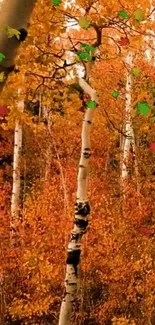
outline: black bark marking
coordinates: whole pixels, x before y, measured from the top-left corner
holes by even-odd
[[[77,219],[77,217],[74,222],[78,227],[84,230],[87,228],[88,224],[88,220]]]
[[[90,212],[90,206],[88,202],[84,203],[79,202],[78,204],[76,201],[75,206],[75,215],[80,215],[84,217],[88,215]]]
[[[85,158],[87,159],[90,158],[91,154],[87,152],[83,152],[84,159]]]
[[[75,251],[68,252],[67,257],[66,264],[72,264],[74,267],[75,269],[76,267],[79,263],[80,262],[80,258],[81,250],[73,250]]]
[[[93,123],[89,120],[83,120],[83,121],[88,123],[90,124]]]

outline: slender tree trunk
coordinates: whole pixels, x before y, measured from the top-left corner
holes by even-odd
[[[92,120],[94,113],[95,109],[88,108],[85,114],[83,122],[82,135],[82,148],[80,162],[79,164],[78,181],[77,195],[75,207],[75,214],[74,227],[71,233],[71,236],[68,247],[67,264],[66,274],[65,281],[65,291],[61,306],[59,321],[59,325],[69,325],[71,320],[73,303],[75,302],[78,286],[78,265],[80,261],[81,247],[81,240],[84,233],[86,233],[86,229],[88,225],[88,216],[90,212],[90,207],[88,201],[87,194],[88,172],[88,164],[90,156],[90,132]],[[90,87],[88,83],[83,79],[79,79],[79,84],[84,91],[89,94],[92,100],[98,102],[96,91]]]
[[[126,100],[125,117],[124,128],[124,132],[126,135],[122,142],[122,166],[121,171],[122,185],[124,189],[124,182],[128,175],[128,157],[131,146],[132,138],[133,134],[132,130],[131,111],[131,91],[132,77],[130,71],[129,72],[127,76],[126,87]],[[126,61],[128,65],[129,68],[131,68],[132,62],[133,57],[132,52],[129,52],[128,57],[127,55]]]
[[[125,194],[127,177],[129,176],[129,157],[130,149],[132,148],[134,163],[136,179],[137,190],[139,197],[139,208],[141,212],[140,191],[139,177],[138,164],[136,154],[135,138],[134,133],[132,122],[131,113],[131,98],[132,80],[132,76],[130,72],[130,71],[132,67],[133,57],[133,53],[129,51],[127,58],[126,57],[126,62],[128,65],[129,71],[127,75],[126,88],[126,102],[125,119],[124,128],[123,130],[126,135],[127,136],[123,138],[122,145],[122,160],[121,177],[123,194],[124,200],[126,196]]]
[[[13,223],[14,219],[18,217],[19,213],[19,207],[20,187],[20,170],[19,166],[20,156],[20,152],[22,144],[22,128],[21,124],[19,120],[16,120],[15,126],[14,137],[14,145],[13,166],[13,184],[11,200],[11,213],[10,226],[10,230],[14,230]],[[5,273],[3,273],[2,277],[0,274],[0,325],[4,325],[5,307],[5,296],[4,285],[6,278]],[[18,102],[18,109],[22,112],[24,108],[24,102],[23,100]],[[13,239],[12,237],[11,243],[13,244]],[[18,94],[20,94],[20,90],[19,88]],[[14,234],[12,233],[10,232],[10,234]]]
[[[46,158],[47,156],[46,160],[45,173],[45,181],[48,181],[50,178],[51,169],[52,149],[52,142],[50,137],[50,143],[48,145],[46,153]],[[47,125],[46,130],[48,135],[51,135],[51,126],[50,115],[50,111],[49,107],[45,106],[43,106],[42,109],[42,115]]]
[[[13,221],[16,216],[16,219],[19,215],[19,211],[20,191],[20,156],[22,145],[22,126],[20,121],[18,120],[17,119],[15,123],[14,140],[14,146],[13,165],[13,184],[11,202],[11,222],[13,226]],[[21,113],[23,112],[24,108],[24,101],[22,100],[18,102],[18,108]],[[21,90],[19,88],[18,93],[20,95]]]
[[[4,53],[5,57],[0,63],[0,73],[4,71],[5,78],[3,82],[0,82],[0,94],[10,72],[14,70],[14,60],[17,53],[18,48],[21,42],[26,38],[29,19],[32,12],[35,4],[38,0],[4,0],[1,4],[0,15],[0,29],[3,29],[2,31],[0,30],[0,53]],[[8,38],[6,30],[3,30],[7,26],[8,26],[21,32],[21,35],[19,41],[16,37]]]
[[[140,180],[139,170],[137,157],[136,150],[136,146],[134,132],[132,127],[132,148],[133,152],[134,164],[135,169],[136,183],[136,188],[138,196],[138,200],[139,212],[142,213],[141,197],[141,193]]]

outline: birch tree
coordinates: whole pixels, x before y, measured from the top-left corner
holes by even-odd
[[[122,186],[123,192],[126,192],[125,191],[125,179],[126,179],[129,173],[128,162],[128,155],[131,148],[133,153],[135,171],[136,179],[137,192],[139,196],[139,202],[138,200],[139,208],[140,213],[141,211],[140,192],[139,175],[138,164],[136,154],[136,148],[135,139],[132,121],[131,116],[131,103],[132,105],[131,98],[132,76],[130,71],[131,71],[133,64],[133,53],[130,51],[127,56],[125,60],[126,64],[127,62],[128,70],[126,84],[126,90],[125,117],[124,130],[127,136],[123,139],[121,148],[122,152],[122,163],[121,174]],[[145,56],[149,59],[151,59],[151,52],[150,48],[149,48],[145,50]],[[151,4],[151,20],[153,21],[155,16],[154,9],[153,11],[153,7]],[[146,41],[149,41],[150,37],[151,36],[145,36]],[[152,37],[153,41],[153,45],[155,43],[154,38],[154,37]],[[123,193],[123,197],[125,198],[125,194],[126,193]],[[152,33],[153,36],[155,35],[153,31]]]
[[[137,191],[140,196],[140,194],[139,175],[137,157],[136,156],[136,152],[135,137],[134,133],[132,120],[131,115],[132,101],[131,94],[132,96],[131,90],[132,92],[132,77],[131,70],[133,65],[134,53],[130,51],[127,56],[125,60],[125,61],[127,65],[128,72],[127,74],[125,98],[125,117],[124,128],[124,132],[126,135],[123,139],[121,148],[122,156],[121,177],[123,196],[124,200],[126,196],[125,193],[126,189],[125,182],[129,174],[129,154],[132,147],[132,152],[133,156],[135,171],[136,179]],[[139,207],[141,211],[140,197],[139,200]]]
[[[123,155],[122,167],[121,172],[122,182],[124,182],[124,180],[128,175],[128,155],[130,150],[132,138],[132,128],[131,113],[130,115],[131,109],[131,89],[132,77],[130,71],[132,65],[133,57],[133,53],[131,52],[129,52],[127,56],[125,61],[126,61],[128,68],[127,78],[126,83],[126,92],[125,97],[126,95],[125,112],[125,120],[124,131],[126,135],[126,136],[122,144],[122,157]]]
[[[127,136],[123,139],[121,147],[122,157],[122,165],[121,172],[122,188],[124,193],[125,191],[125,180],[127,177],[129,173],[128,162],[128,155],[131,147],[133,154],[135,171],[136,179],[137,192],[139,197],[138,203],[139,205],[139,212],[141,212],[140,189],[139,176],[138,163],[136,153],[136,148],[134,132],[132,123],[131,114],[131,103],[132,105],[131,98],[132,76],[130,72],[132,68],[133,62],[133,53],[130,51],[127,56],[125,60],[127,64],[128,68],[127,78],[126,83],[126,92],[125,117],[124,130]],[[155,40],[154,38],[155,34],[152,30],[150,35],[145,36],[145,40],[149,43],[152,39],[153,47],[154,49],[155,44]],[[153,59],[154,57],[152,53],[152,49],[149,47],[150,48],[145,48],[145,57],[149,60]],[[150,13],[151,11],[151,16],[150,18],[153,23],[155,18],[155,13],[154,8],[151,1]],[[125,192],[123,195],[124,199],[125,197]],[[149,30],[146,32],[150,32]]]
[[[88,108],[85,114],[83,122],[82,133],[82,145],[81,156],[79,164],[79,169],[77,181],[78,182],[77,195],[75,206],[75,217],[73,230],[72,230],[67,252],[67,265],[65,281],[65,293],[62,301],[61,308],[60,312],[59,325],[69,325],[70,323],[72,312],[72,305],[75,300],[78,286],[78,265],[80,260],[81,248],[81,242],[82,236],[86,233],[86,229],[88,225],[88,216],[90,212],[90,208],[87,195],[88,187],[88,164],[90,156],[90,133],[91,125],[95,109]],[[83,79],[79,78],[79,84],[82,89],[91,97],[91,100],[97,102],[98,100],[96,91]]]
[[[19,119],[18,118],[15,122],[14,139],[14,145],[13,164],[13,185],[12,189],[11,206],[11,218],[12,218],[11,222],[13,225],[13,222],[14,218],[19,216],[19,210],[20,190],[20,156],[22,145],[22,125]],[[18,105],[18,109],[21,114],[24,110],[24,102],[23,100],[19,100]],[[18,94],[20,97],[21,91],[21,89],[18,90]]]
[[[0,18],[0,30],[1,28],[0,37],[0,52],[4,55],[5,59],[1,61],[0,68],[0,73],[4,74],[3,80],[0,84],[0,93],[3,88],[9,74],[11,72],[14,70],[14,60],[17,53],[18,48],[21,42],[24,41],[27,35],[28,22],[33,9],[36,2],[36,0],[22,0],[24,1],[17,0],[13,0],[7,1],[4,0],[1,5]],[[13,217],[18,214],[17,207],[19,203],[20,185],[19,159],[19,156],[22,143],[22,128],[18,119],[15,124],[14,143],[14,148],[13,171],[13,186],[11,202],[11,216]],[[14,29],[20,32],[19,39],[15,36],[10,38],[8,32],[7,27],[11,28],[12,33]],[[24,102],[19,100],[18,107],[21,112],[22,112],[24,108]],[[18,93],[20,96],[20,88]]]
[[[73,303],[74,303],[77,297],[77,293],[79,281],[78,276],[78,265],[80,261],[80,258],[82,246],[82,236],[86,233],[89,220],[88,219],[90,212],[90,206],[88,200],[88,184],[89,164],[90,152],[91,148],[90,137],[91,124],[95,110],[95,108],[87,108],[84,118],[83,122],[81,138],[82,142],[81,155],[79,164],[79,168],[77,180],[77,190],[75,208],[74,222],[74,226],[71,232],[71,235],[67,251],[67,257],[66,264],[67,264],[65,280],[65,290],[61,305],[59,320],[59,325],[69,325],[71,321]],[[96,102],[98,105],[98,96],[96,90],[91,87],[89,83],[91,68],[92,70],[92,62],[86,63],[85,72],[85,78],[77,78],[78,83],[84,92],[90,96],[91,100]],[[97,36],[95,43],[91,46],[98,48],[101,43],[101,39],[102,29],[95,26],[95,29]]]

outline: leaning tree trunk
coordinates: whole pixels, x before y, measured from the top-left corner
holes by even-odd
[[[95,109],[89,108],[86,111],[85,116],[83,121],[82,136],[82,148],[80,161],[79,166],[78,181],[77,196],[75,206],[75,214],[74,227],[71,233],[71,238],[69,242],[68,249],[67,262],[66,260],[67,265],[65,281],[65,293],[62,301],[59,320],[59,325],[69,325],[71,320],[73,304],[76,298],[77,289],[78,285],[78,265],[80,261],[81,247],[81,240],[84,233],[86,233],[86,229],[88,225],[88,216],[90,212],[90,207],[88,201],[87,194],[88,172],[88,164],[90,156],[90,132],[92,120],[94,113]],[[97,95],[95,90],[89,86],[89,84],[83,79],[79,79],[79,85],[86,93],[90,95],[92,101],[97,101]]]
[[[1,4],[0,17],[0,53],[4,54],[5,58],[0,63],[0,73],[4,73],[5,78],[3,82],[0,82],[0,94],[8,77],[10,72],[14,70],[14,60],[17,53],[18,48],[21,42],[24,41],[27,35],[27,31],[29,19],[32,12],[35,4],[38,0],[4,0]],[[19,41],[15,36],[8,39],[6,30],[6,25],[21,32]]]

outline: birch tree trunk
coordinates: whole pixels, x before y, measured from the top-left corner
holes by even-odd
[[[66,261],[67,265],[65,281],[65,291],[60,310],[59,325],[69,325],[71,321],[73,303],[75,302],[77,292],[78,284],[78,265],[80,261],[81,247],[81,242],[83,234],[86,233],[86,229],[88,225],[88,216],[90,212],[90,207],[88,201],[87,195],[88,177],[88,164],[90,156],[90,132],[92,120],[94,113],[95,109],[87,108],[83,122],[82,133],[82,145],[81,156],[79,164],[78,180],[77,196],[75,206],[75,217],[73,230],[72,230],[67,252],[68,252]],[[98,100],[97,95],[95,90],[91,88],[87,82],[83,79],[79,79],[79,84],[84,91],[89,94],[92,100],[97,102]]]
[[[19,216],[19,210],[20,190],[20,156],[22,145],[22,126],[20,121],[18,120],[17,119],[15,123],[14,140],[14,146],[13,165],[13,184],[11,200],[11,223],[13,227],[13,220]],[[24,100],[20,100],[18,103],[18,108],[21,113],[24,111]],[[21,91],[21,89],[18,90],[18,95],[20,95]]]
[[[0,62],[0,73],[4,71],[5,77],[4,82],[0,82],[0,94],[10,72],[14,70],[14,59],[17,53],[18,48],[21,42],[26,39],[29,19],[32,12],[35,4],[38,0],[4,0],[1,4],[0,17],[0,29],[4,29],[7,25],[8,26],[21,32],[20,39],[19,41],[15,36],[9,39],[5,30],[0,31],[0,53],[3,53],[5,55],[5,59]]]
[[[127,73],[126,90],[126,102],[125,117],[125,121],[123,131],[126,135],[127,136],[123,138],[121,151],[122,153],[122,161],[121,176],[123,195],[124,200],[126,197],[125,193],[126,189],[126,181],[129,174],[129,160],[128,162],[130,149],[132,148],[134,161],[135,173],[136,177],[137,191],[139,195],[139,207],[141,211],[140,196],[139,175],[137,158],[136,156],[136,152],[135,139],[132,122],[131,113],[131,103],[132,105],[131,98],[132,80],[132,76],[130,71],[132,67],[133,61],[133,53],[129,52],[126,58],[126,62],[128,66],[129,70],[128,75]]]
[[[126,88],[126,100],[125,117],[124,128],[124,132],[126,135],[122,142],[122,158],[123,158],[122,163],[121,174],[122,182],[123,184],[125,179],[128,175],[128,155],[131,147],[131,143],[133,134],[132,130],[131,111],[131,89],[132,77],[130,72],[129,71],[127,75]],[[127,63],[129,68],[131,68],[133,57],[133,56],[132,52],[129,52],[126,59],[126,63]]]

